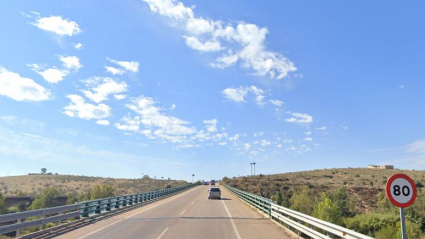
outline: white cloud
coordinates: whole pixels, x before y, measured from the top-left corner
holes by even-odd
[[[63,113],[71,117],[77,117],[83,119],[103,119],[109,117],[111,114],[111,108],[108,106],[104,104],[93,105],[93,104],[86,103],[82,96],[71,94],[66,96],[71,100],[71,102],[68,106],[64,107],[64,111]]]
[[[308,132],[304,132],[305,135],[311,135],[311,131],[306,131]]]
[[[110,125],[110,122],[107,120],[99,120],[95,122],[97,123],[97,124],[106,126]]]
[[[173,103],[170,108],[170,110],[174,110],[176,107],[175,103],[174,105]]]
[[[314,139],[310,137],[307,137],[303,139],[306,141],[312,141]]]
[[[127,91],[128,85],[124,81],[118,82],[111,78],[105,77],[92,77],[83,81],[89,89],[82,91],[86,97],[97,103],[99,103],[107,99],[109,95],[114,94],[118,94]],[[120,98],[123,96],[121,95],[117,96],[114,98]]]
[[[244,146],[244,148],[246,151],[250,149],[251,147],[252,146],[248,143],[245,143]]]
[[[192,9],[184,6],[183,3],[173,0],[142,0],[149,4],[151,11],[158,13],[163,16],[176,20],[184,20],[189,19],[194,17],[194,15]]]
[[[317,130],[326,130],[327,127],[325,126],[321,126],[323,127],[315,128]]]
[[[271,142],[263,139],[262,141],[261,139],[260,145],[264,146],[263,147],[271,145]]]
[[[235,134],[233,137],[229,137],[228,140],[231,141],[237,141],[239,139],[240,135],[239,134]]]
[[[84,47],[85,46],[81,43],[76,43],[75,45],[74,43],[74,48],[78,50],[82,50]]]
[[[44,69],[46,68],[42,65],[36,64],[29,64],[28,66],[34,71],[42,76],[47,82],[56,84],[64,79],[64,77],[68,76],[72,70],[73,71],[78,72],[78,70],[83,66],[80,62],[78,57],[74,56],[69,56],[67,57],[63,56],[59,56],[59,60],[62,61],[62,69],[59,69],[55,67]]]
[[[82,66],[82,64],[80,62],[78,57],[74,56],[67,56],[69,57],[60,56],[59,60],[63,62],[63,67],[67,69],[68,70],[73,70],[78,71]]]
[[[277,100],[269,100],[270,103],[278,107],[280,107],[285,103],[283,101]]]
[[[9,72],[7,69],[0,67],[0,95],[2,95],[13,99],[17,101],[39,101],[48,100],[52,97],[50,91],[38,84],[33,80],[29,78],[22,77],[18,74],[13,72]]]
[[[217,119],[213,119],[211,120],[204,120],[204,124],[206,124],[207,131],[211,133],[213,132],[217,132],[217,125],[218,121]]]
[[[57,83],[63,80],[66,75],[67,77],[67,71],[61,70],[54,68],[49,68],[49,69],[42,71],[36,72],[39,73],[47,82],[52,83]]]
[[[126,98],[127,98],[127,96],[122,94],[116,94],[118,95],[114,95],[114,98],[117,100],[122,100]]]
[[[109,66],[105,66],[106,72],[108,72],[114,75],[122,75],[126,72],[122,69],[118,69],[114,67]]]
[[[231,66],[240,60],[242,67],[254,70],[256,75],[263,76],[267,76],[280,79],[297,70],[292,61],[291,61],[279,53],[267,50],[265,43],[268,32],[268,28],[262,28],[254,24],[240,22],[235,26],[230,23],[206,19],[199,17],[195,17],[192,8],[187,7],[181,2],[174,0],[144,0],[149,6],[152,11],[157,13],[172,20],[172,25],[183,28],[185,32],[186,44],[193,49],[204,52],[212,52],[225,50],[236,53],[224,54],[216,58],[216,62],[211,64],[212,67],[225,68]]]
[[[223,141],[224,142],[219,142],[218,145],[222,146],[227,145],[227,142]]]
[[[208,33],[213,31],[214,29],[214,25],[218,24],[219,23],[211,22],[202,18],[189,18],[186,23],[186,30],[193,34],[198,35]]]
[[[47,31],[53,32],[57,34],[62,36],[63,35],[72,36],[80,33],[81,31],[78,24],[74,21],[71,21],[67,19],[64,19],[60,16],[50,16],[52,17],[47,17],[39,18],[33,23],[32,24],[40,29]]]
[[[138,114],[134,117],[126,116],[121,120],[125,123],[123,124],[118,123],[114,125],[119,129],[139,132],[149,138],[158,139],[175,143],[187,143],[188,140],[187,135],[196,134],[196,128],[187,126],[190,123],[181,119],[163,114],[160,107],[156,106],[157,103],[152,97],[141,96],[130,101],[132,102],[125,106]]]
[[[406,86],[402,85],[401,85],[397,88],[402,89]]]
[[[228,88],[224,90],[223,90],[222,94],[228,99],[232,100],[236,102],[244,102],[244,98],[248,91],[247,89],[243,87],[238,87],[240,88]]]
[[[313,122],[313,117],[307,114],[299,113],[291,113],[292,117],[293,115],[294,117],[286,119],[285,120],[285,121],[293,123],[309,123]]]
[[[204,42],[205,43],[200,42],[198,38],[197,37],[189,36],[184,36],[184,37],[186,40],[186,44],[192,49],[204,52],[211,52],[220,51],[221,49],[221,47],[220,42],[219,42],[216,40],[212,40]]]
[[[136,61],[118,61],[107,57],[107,60],[119,66],[121,69],[118,70],[118,72],[123,71],[130,71],[136,73],[138,72],[140,63]],[[107,71],[111,71],[111,73],[116,72],[117,69],[113,67],[106,67]],[[112,69],[113,68],[115,69]]]

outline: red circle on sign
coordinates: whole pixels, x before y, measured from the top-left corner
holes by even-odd
[[[415,184],[413,180],[408,176],[404,174],[394,174],[396,175],[392,175],[388,180],[386,186],[386,194],[388,198],[391,202],[395,206],[403,208],[411,206],[414,202],[417,196],[417,189]],[[413,190],[413,194],[411,199],[407,202],[405,203],[401,203],[395,200],[392,195],[391,192],[391,185],[396,179],[400,179],[399,178],[405,179],[411,186]]]

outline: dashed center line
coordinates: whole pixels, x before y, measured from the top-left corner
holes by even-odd
[[[157,238],[158,239],[160,239],[166,232],[169,228],[168,226]]]
[[[190,204],[193,205],[195,203],[193,202]]]
[[[186,212],[184,210],[180,215],[182,215]]]

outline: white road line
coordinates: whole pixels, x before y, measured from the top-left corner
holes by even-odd
[[[193,205],[195,203],[193,202],[190,204]]]
[[[120,219],[120,220],[114,222],[108,225],[101,228],[90,233],[78,238],[79,239],[85,238],[86,237],[97,232],[106,228],[110,226],[123,220],[124,219]]]
[[[125,218],[126,219],[127,219],[141,213],[149,210],[156,207],[168,202],[173,200],[186,194],[194,190],[195,189],[197,188],[194,188],[178,196],[167,201],[161,203],[154,206],[138,212],[131,215]]]
[[[167,201],[161,203],[149,208],[142,211],[140,211],[131,215],[127,217],[124,218],[127,219],[133,216],[138,214],[149,210],[163,204],[173,200],[186,194],[196,189],[196,187],[182,194]],[[78,238],[79,239],[81,239],[93,234],[102,230],[118,222],[124,220],[122,219],[119,220],[115,222],[105,226],[101,228],[90,233]],[[164,232],[165,234],[165,231]]]
[[[157,239],[160,239],[166,232],[169,228],[168,226],[159,236]]]
[[[224,202],[224,200],[222,200],[222,202],[228,214],[233,228],[238,239],[241,239],[241,237],[236,227],[232,217],[227,207]]]
[[[184,210],[180,215],[182,215],[186,212]]]

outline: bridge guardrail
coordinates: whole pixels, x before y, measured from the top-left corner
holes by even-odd
[[[3,224],[11,223],[8,225],[0,226],[0,235],[12,232],[16,232],[16,237],[19,236],[20,230],[38,226],[40,231],[44,225],[54,222],[60,222],[64,220],[74,218],[76,219],[92,217],[107,212],[123,209],[129,206],[141,203],[146,202],[178,192],[194,186],[194,184],[185,185],[185,186],[141,193],[137,194],[106,198],[81,202],[76,204],[56,207],[22,212],[6,214],[0,215],[0,223]]]
[[[331,236],[347,239],[373,239],[373,238],[356,232],[352,230],[330,223],[296,211],[278,205],[274,203],[269,199],[234,188],[227,185],[223,184],[224,187],[243,200],[270,215],[272,219],[285,224],[290,228],[292,228],[314,239],[328,239],[335,238]]]

